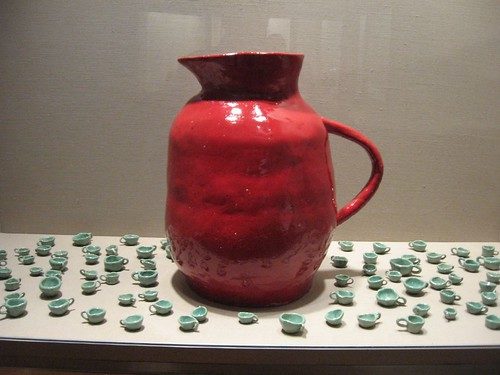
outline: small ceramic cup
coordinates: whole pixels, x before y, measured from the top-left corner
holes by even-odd
[[[252,324],[258,321],[258,318],[256,314],[255,313],[242,311],[238,313],[238,319],[241,324],[246,324],[244,325]]]
[[[73,243],[73,245],[78,246],[85,246],[90,244],[93,236],[92,237],[92,233],[86,232],[82,232],[78,233],[72,237]]]
[[[169,238],[165,238],[160,241],[161,247],[164,250],[171,248],[171,240]]]
[[[148,270],[156,270],[156,264],[155,260],[151,259],[142,259],[140,262],[143,268],[143,269]]]
[[[50,255],[52,247],[48,245],[38,245],[35,249],[35,251],[36,255],[41,256],[46,256]]]
[[[133,246],[137,245],[140,237],[138,235],[134,234],[125,234],[120,238],[119,242],[128,246]]]
[[[354,281],[355,280],[351,277],[345,274],[339,274],[335,275],[335,285],[339,287],[344,287],[353,283]]]
[[[441,263],[437,265],[437,269],[438,273],[445,274],[449,274],[453,271],[454,267],[454,266],[448,263]]]
[[[39,289],[40,289],[44,297],[52,297],[56,296],[59,292],[62,285],[62,281],[58,278],[53,276],[51,277],[46,277],[42,279],[39,285]]]
[[[468,258],[470,254],[470,250],[467,249],[462,247],[453,247],[455,248],[451,248],[451,253],[458,256],[458,257],[467,258]]]
[[[178,322],[182,331],[192,331],[196,330],[199,324],[198,320],[193,317],[189,315],[183,315],[178,318]]]
[[[498,271],[500,268],[500,258],[494,256],[492,257],[485,257],[481,256],[476,258],[477,262],[484,266],[486,269],[494,271]]]
[[[0,279],[7,279],[11,277],[12,271],[10,268],[5,267],[1,267],[0,270]]]
[[[489,281],[498,284],[500,283],[500,272],[496,272],[490,271],[486,273],[487,281]]]
[[[413,264],[410,260],[402,258],[394,258],[389,261],[392,270],[396,270],[400,272],[401,272],[402,276],[407,276],[412,274],[417,274],[421,272],[422,268],[418,265]]]
[[[68,251],[64,250],[57,250],[59,251],[55,251],[52,255],[51,253],[51,258],[57,258],[55,257],[64,258],[68,259]]]
[[[462,298],[453,291],[448,289],[445,289],[440,291],[440,301],[446,304],[452,304],[461,299]]]
[[[377,262],[378,255],[374,252],[365,252],[363,255],[363,259],[364,263],[369,264],[376,264]]]
[[[84,256],[86,264],[89,265],[94,265],[98,263],[99,261],[99,255],[94,254],[90,253],[86,253]]]
[[[154,256],[154,252],[156,249],[156,245],[151,245],[153,246],[139,246],[136,248],[137,258],[140,259],[150,259]]]
[[[425,303],[420,303],[416,305],[415,305],[412,311],[413,311],[414,314],[423,317],[427,317],[430,310],[430,305]]]
[[[371,313],[358,315],[357,319],[358,321],[359,326],[363,328],[373,328],[377,323],[381,316],[381,314],[377,312],[378,313]]]
[[[290,334],[296,334],[302,331],[306,321],[305,317],[301,314],[295,313],[284,313],[280,315],[279,319],[283,332]]]
[[[15,293],[10,293],[4,296],[4,300],[6,300],[10,298],[23,298],[25,297],[25,293],[23,292],[13,292]]]
[[[67,265],[68,261],[68,259],[61,257],[54,257],[49,259],[49,264],[53,270],[57,270],[61,271],[65,269]]]
[[[57,270],[51,269],[45,272],[45,274],[46,277],[53,277],[51,276],[58,277],[60,279],[62,279],[62,274],[61,270]]]
[[[363,274],[367,276],[370,276],[375,275],[376,271],[377,273],[377,269],[376,265],[372,264],[364,264],[362,268]]]
[[[448,280],[448,281],[440,277],[436,276],[437,277],[433,277],[430,281],[430,284],[431,288],[437,290],[441,290],[447,288],[451,285],[451,281]]]
[[[96,245],[87,245],[82,248],[82,252],[85,254],[90,254],[101,255],[101,247]]]
[[[387,280],[383,279],[381,276],[377,275],[373,275],[369,277],[368,278],[367,280],[369,288],[372,289],[377,290],[381,288],[382,286],[387,284]]]
[[[497,284],[493,283],[494,282],[484,281],[483,280],[479,282],[480,292],[484,292],[486,291],[490,292],[495,291]]]
[[[496,315],[492,314],[485,317],[485,324],[487,328],[494,330],[499,330],[500,328],[500,317]]]
[[[411,249],[419,252],[423,252],[426,250],[427,244],[425,241],[421,240],[420,240],[409,241],[408,245]]]
[[[118,272],[123,270],[126,264],[128,264],[129,260],[128,259],[121,256],[115,255],[106,256],[104,263],[104,265],[105,271],[110,272]]]
[[[342,319],[344,315],[343,311],[339,309],[335,309],[335,310],[328,311],[325,316],[325,319],[328,325],[333,326],[338,326],[342,323]]]
[[[207,319],[208,309],[204,306],[197,306],[193,311],[191,314],[191,316],[192,316],[200,322],[202,322],[206,320]]]
[[[343,268],[347,267],[348,261],[348,260],[346,257],[342,256],[332,256],[331,258],[332,264],[334,267],[339,268]]]
[[[85,279],[90,281],[93,280],[97,279],[98,275],[97,271],[95,270],[88,270],[82,269],[81,268],[80,273]]]
[[[171,302],[167,300],[160,300],[149,306],[149,311],[154,314],[161,315],[166,315],[170,313],[172,309],[173,306]]]
[[[27,300],[23,298],[10,298],[5,300],[3,305],[0,308],[0,314],[10,317],[14,318],[23,315],[26,310],[27,304]]]
[[[153,270],[142,270],[140,271],[136,271],[132,273],[132,278],[136,281],[138,281],[141,286],[145,287],[150,286],[156,284],[158,275],[158,272]]]
[[[485,257],[492,257],[499,254],[499,252],[495,250],[495,246],[491,245],[483,245],[482,248],[482,256]]]
[[[85,294],[92,294],[96,292],[97,290],[101,285],[101,284],[99,281],[95,280],[91,281],[86,281],[81,284],[82,293]]]
[[[61,316],[65,314],[68,310],[70,306],[74,303],[74,298],[70,298],[68,299],[64,298],[60,298],[49,302],[48,305],[50,311],[52,315]]]
[[[115,272],[111,272],[100,276],[99,279],[101,281],[107,284],[108,285],[114,285],[119,283],[119,273]]]
[[[348,290],[337,290],[339,291],[334,291],[329,294],[329,296],[333,301],[333,303],[337,303],[341,305],[348,305],[352,304],[355,296],[353,292]]]
[[[458,275],[459,274],[454,273],[450,273],[448,276],[448,280],[454,285],[460,285],[463,280],[463,277]]]
[[[82,318],[91,324],[98,324],[104,321],[106,313],[106,309],[94,307],[82,312],[81,313]]]
[[[118,246],[117,246],[113,244],[108,246],[105,249],[106,256],[114,255],[118,255]]]
[[[449,321],[451,320],[455,320],[457,316],[457,311],[453,308],[446,308],[444,311],[444,315],[445,319]]]
[[[481,296],[482,302],[484,305],[491,306],[496,306],[497,296],[496,292],[481,292]]]
[[[13,291],[18,290],[21,284],[21,278],[17,278],[11,277],[4,282],[5,290],[8,291]]]
[[[372,246],[375,253],[380,255],[388,253],[390,251],[390,247],[389,247],[383,243],[379,242],[374,242]]]
[[[435,252],[430,252],[426,254],[426,258],[429,263],[434,264],[439,264],[442,260],[446,258],[446,255]]]
[[[416,315],[411,315],[406,318],[401,318],[396,320],[396,323],[398,326],[406,328],[407,331],[413,334],[417,334],[421,332],[425,322],[425,320],[423,317]]]
[[[123,306],[131,306],[137,301],[132,293],[126,293],[124,294],[120,294],[118,297],[119,304]]]
[[[411,295],[416,295],[422,293],[423,290],[429,286],[429,283],[426,282],[419,278],[415,277],[409,277],[403,281],[403,283],[405,287],[407,293]]]
[[[48,246],[52,247],[55,246],[55,237],[53,236],[43,236],[41,237],[40,237],[37,243],[38,246]]]
[[[480,265],[480,263],[473,259],[459,258],[458,261],[461,267],[463,267],[466,271],[471,272],[478,272]]]
[[[7,251],[4,249],[0,249],[0,261],[4,261],[7,260]]]
[[[142,300],[148,302],[152,302],[157,300],[158,296],[158,291],[152,290],[146,290],[145,292],[141,293],[138,294],[138,297]]]
[[[36,266],[30,268],[30,276],[36,277],[41,276],[44,274],[43,268]]]
[[[488,307],[484,305],[480,302],[466,302],[466,306],[467,312],[471,313],[469,314],[477,315],[484,314],[488,312]]]
[[[30,254],[30,249],[28,248],[22,247],[20,248],[16,248],[14,249],[14,253],[18,256],[26,256]]]
[[[406,298],[399,296],[395,290],[391,288],[383,288],[377,291],[376,298],[378,304],[385,307],[400,306],[405,305],[407,301]]]
[[[344,251],[349,252],[353,250],[354,244],[352,241],[339,241],[338,244],[341,250]]]
[[[390,271],[386,271],[385,276],[392,282],[397,283],[401,281],[402,275],[399,271],[393,270],[388,270]]]
[[[18,259],[20,263],[20,264],[25,265],[30,265],[34,263],[35,259],[36,258],[32,255],[26,255],[24,256],[19,256]]]
[[[420,264],[421,261],[420,258],[419,258],[413,254],[404,254],[400,256],[402,257],[400,258],[408,260],[412,263],[416,265]]]

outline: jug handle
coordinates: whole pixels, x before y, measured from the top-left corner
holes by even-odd
[[[356,143],[363,147],[369,155],[372,163],[372,167],[371,176],[363,188],[354,198],[338,211],[337,216],[337,225],[341,224],[362,208],[372,197],[375,193],[381,181],[383,174],[383,161],[380,153],[373,142],[360,132],[344,124],[326,118],[322,118],[323,123],[328,133],[332,133],[347,139]]]

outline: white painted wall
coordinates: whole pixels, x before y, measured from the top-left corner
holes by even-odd
[[[82,230],[111,235],[131,232],[162,237],[165,193],[166,144],[169,125],[178,110],[199,88],[194,78],[175,61],[181,55],[248,50],[270,50],[302,52],[306,55],[300,82],[302,94],[321,114],[352,125],[373,139],[385,157],[386,173],[378,194],[361,212],[337,229],[336,238],[367,240],[407,240],[417,238],[458,241],[498,241],[500,237],[500,147],[500,64],[500,3],[496,1],[388,1],[305,1],[301,0],[251,1],[0,1],[0,225],[3,232],[75,233]],[[369,162],[362,149],[341,139],[332,139],[339,203],[346,202],[363,185],[369,173]]]

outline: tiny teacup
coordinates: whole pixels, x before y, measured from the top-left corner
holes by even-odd
[[[444,315],[445,319],[450,320],[455,320],[457,316],[457,311],[453,308],[446,308],[444,311]]]
[[[154,314],[162,315],[166,315],[170,313],[172,309],[173,305],[170,301],[166,300],[160,300],[149,306],[149,311]]]
[[[35,253],[39,256],[46,256],[50,255],[52,247],[48,245],[38,245],[35,249]]]
[[[454,285],[459,285],[463,281],[463,277],[455,273],[450,273],[448,276],[449,281]]]
[[[55,257],[49,259],[49,263],[52,269],[61,271],[65,269],[68,262],[68,259],[61,257]]]
[[[4,300],[6,300],[10,298],[24,298],[25,294],[24,292],[13,292],[15,293],[10,293],[4,296]]]
[[[243,311],[238,313],[238,319],[241,324],[246,324],[244,325],[252,324],[258,321],[258,317],[255,313]]]
[[[120,256],[116,255],[109,255],[111,256],[106,256],[104,263],[105,271],[110,272],[118,272],[123,270],[126,264],[128,264],[129,260]]]
[[[38,246],[48,246],[52,247],[55,246],[55,237],[53,236],[43,236],[41,237],[40,237],[37,243]]]
[[[74,298],[68,298],[70,299],[63,298],[59,298],[61,299],[54,300],[50,302],[49,302],[48,306],[50,311],[53,315],[59,316],[63,315],[67,312],[69,308],[74,302]]]
[[[358,321],[359,326],[363,328],[370,328],[374,327],[379,319],[380,319],[381,315],[380,313],[370,313],[368,314],[364,314],[358,315],[357,319]]]
[[[372,246],[373,246],[373,250],[375,253],[380,255],[385,254],[390,251],[390,247],[389,247],[383,243],[379,242],[374,242]]]
[[[98,308],[94,307],[82,312],[81,313],[82,318],[91,324],[98,324],[104,321],[105,316],[106,314],[106,310],[102,308]]]
[[[85,294],[92,294],[96,292],[97,290],[101,285],[102,284],[98,281],[94,280],[95,281],[86,281],[81,284],[82,293]]]
[[[151,259],[142,259],[140,262],[142,266],[145,270],[156,270],[156,264],[155,260]]]
[[[156,249],[156,245],[151,245],[153,246],[139,246],[136,248],[137,258],[142,259],[148,259],[152,258]]]
[[[415,305],[412,311],[413,311],[414,314],[419,316],[424,317],[428,316],[428,314],[430,310],[430,305],[425,303],[420,303],[416,305]]]
[[[420,333],[425,322],[424,318],[420,316],[416,315],[411,315],[406,318],[401,318],[396,320],[396,323],[398,326],[406,328],[407,331],[414,334]]]
[[[182,331],[191,331],[196,330],[199,324],[198,320],[193,317],[189,315],[183,315],[178,318],[178,322]]]
[[[46,297],[53,297],[57,295],[59,293],[62,283],[61,279],[58,278],[53,276],[49,276],[51,277],[46,277],[42,279],[39,285],[39,289],[41,290],[43,296]]]
[[[82,252],[86,254],[91,254],[100,255],[101,253],[101,247],[96,245],[87,245],[82,248]]]
[[[458,257],[467,258],[468,258],[470,254],[470,250],[467,249],[462,247],[453,247],[455,248],[451,248],[451,253],[458,256]]]
[[[98,275],[98,272],[95,270],[88,270],[82,269],[81,268],[80,273],[85,279],[90,281],[93,280],[97,279]]]
[[[370,276],[375,275],[376,271],[377,273],[377,269],[376,265],[372,264],[364,264],[362,268],[363,274],[367,276]]]
[[[19,289],[21,282],[21,278],[17,278],[11,277],[4,282],[5,290],[8,291],[14,291],[18,289]]]
[[[53,277],[51,276],[58,277],[60,279],[62,279],[62,272],[59,270],[49,269],[51,270],[46,271],[45,274],[46,277]]]
[[[478,272],[480,265],[480,263],[475,260],[471,259],[459,258],[458,261],[461,267],[462,266],[466,271],[471,272]]]
[[[376,264],[377,262],[378,255],[374,252],[367,252],[363,254],[363,259],[364,263],[369,264]]]
[[[136,271],[132,273],[132,277],[134,280],[139,282],[141,286],[146,286],[144,287],[150,286],[156,284],[158,275],[158,272],[153,270],[143,270],[139,271]]]
[[[138,297],[147,302],[152,302],[157,300],[158,296],[158,291],[152,290],[147,290],[143,293],[138,294]]]
[[[421,240],[415,240],[408,243],[408,246],[412,249],[419,252],[423,252],[426,250],[427,244],[425,241]]]
[[[383,288],[378,291],[376,295],[377,303],[382,306],[386,307],[399,306],[405,305],[407,301],[404,297],[399,296],[395,290],[391,288]]]
[[[30,254],[30,249],[28,248],[22,247],[20,248],[16,248],[14,249],[14,253],[18,256],[26,256]]]
[[[92,233],[86,232],[80,232],[72,237],[73,243],[73,245],[78,246],[85,246],[90,244],[92,239]]]
[[[164,250],[168,249],[166,248],[171,248],[171,240],[169,238],[165,238],[160,241],[161,247]]]
[[[125,234],[120,238],[119,242],[128,246],[134,246],[138,244],[139,239],[139,235],[133,234]]]
[[[193,311],[191,315],[192,316],[200,322],[202,322],[206,320],[207,319],[208,309],[204,306],[197,306]]]
[[[442,260],[446,258],[446,255],[435,252],[430,252],[426,254],[427,261],[432,264],[439,264],[441,261]]]
[[[482,248],[482,256],[487,257],[492,257],[499,254],[499,252],[495,250],[495,246],[491,245],[483,245]]]
[[[492,314],[485,317],[485,324],[487,328],[494,330],[499,330],[500,328],[500,317],[496,315]]]
[[[482,292],[489,291],[487,292],[495,291],[497,284],[487,281],[480,281],[479,283],[480,291]]]
[[[11,277],[12,271],[10,268],[5,267],[1,267],[0,270],[0,279],[7,279]]]
[[[454,266],[448,263],[441,263],[437,265],[437,269],[438,273],[445,274],[449,274],[453,271],[454,267]]]
[[[329,296],[333,301],[333,303],[338,303],[341,305],[349,305],[353,303],[354,297],[355,296],[353,292],[348,290],[337,290],[339,291],[334,291],[329,294]]]
[[[332,310],[327,312],[325,316],[325,319],[328,325],[335,326],[341,325],[344,314],[343,310],[337,309],[336,310]]]
[[[0,266],[2,267],[7,265],[7,261],[2,261],[4,260],[0,261]]]
[[[496,292],[481,292],[482,303],[485,305],[489,306],[493,306],[495,305],[497,300],[497,296]]]
[[[412,295],[416,294],[420,294],[425,288],[429,286],[429,284],[419,278],[415,277],[409,277],[403,281],[407,293]]]
[[[445,289],[451,285],[451,281],[448,281],[440,277],[436,276],[437,277],[433,277],[430,281],[430,285],[432,289],[439,290]]]
[[[413,254],[404,254],[400,257],[403,259],[409,260],[412,263],[416,265],[420,264],[421,261],[420,258],[419,258]]]
[[[119,304],[123,306],[130,306],[132,305],[137,301],[132,293],[126,293],[124,294],[120,294],[118,297]]]
[[[377,275],[373,275],[369,277],[368,278],[367,280],[369,288],[372,289],[377,290],[381,288],[382,286],[387,284],[387,280],[383,279],[381,276]]]
[[[349,252],[353,250],[354,244],[352,241],[339,241],[338,244],[341,250],[344,251]]]
[[[333,266],[337,268],[343,268],[347,267],[348,260],[346,257],[342,256],[332,256],[331,259]]]
[[[94,265],[98,263],[99,261],[99,255],[94,254],[90,253],[86,253],[84,256],[85,260],[85,263],[88,265]]]
[[[386,271],[385,276],[392,282],[393,282],[397,283],[401,281],[402,276],[401,272],[394,270],[388,270],[390,271]]]
[[[284,313],[280,315],[279,319],[282,329],[285,333],[292,334],[296,334],[302,330],[305,324],[305,318],[303,315],[296,313]]]
[[[440,301],[446,304],[452,304],[456,301],[460,300],[462,298],[453,291],[448,289],[445,289],[440,291]]]
[[[479,315],[488,312],[488,307],[484,306],[482,303],[478,302],[466,302],[466,308],[469,313],[475,315]]]
[[[0,249],[0,261],[3,261],[7,259],[7,251],[4,249]]]
[[[68,259],[68,251],[64,250],[57,250],[59,251],[55,251],[52,255],[51,253],[51,258],[57,258],[55,257],[64,258]]]
[[[40,276],[44,274],[43,268],[35,266],[30,268],[30,276],[31,276],[35,277]]]
[[[35,259],[33,255],[26,255],[24,256],[20,256],[18,257],[20,264],[25,265],[30,265],[34,263]]]
[[[0,308],[0,314],[6,315],[13,318],[23,315],[26,310],[27,304],[27,300],[23,298],[10,298],[5,300],[3,305]]]
[[[494,256],[492,257],[485,257],[481,256],[476,258],[476,260],[487,269],[489,270],[498,271],[500,268],[500,258]]]
[[[421,272],[421,267],[418,265],[413,264],[412,262],[406,259],[400,258],[394,258],[390,260],[390,263],[391,269],[399,271],[403,276],[407,276],[413,273],[416,274]]]
[[[339,287],[344,287],[353,283],[354,281],[355,280],[351,277],[345,274],[339,274],[335,276],[335,285]]]
[[[118,246],[114,245],[110,245],[106,247],[105,252],[107,256],[112,255],[118,255]]]
[[[119,281],[119,273],[115,272],[111,272],[100,276],[99,278],[100,280],[108,285],[114,285],[118,283]]]
[[[498,284],[500,283],[500,272],[494,272],[490,271],[486,273],[487,281],[489,281]]]

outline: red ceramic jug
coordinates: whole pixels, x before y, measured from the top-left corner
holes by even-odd
[[[303,54],[243,52],[229,54],[183,57],[178,61],[196,75],[202,90],[185,105],[175,119],[170,131],[167,175],[166,232],[172,243],[172,256],[191,287],[201,296],[226,304],[244,306],[265,306],[286,304],[303,296],[311,287],[314,275],[326,254],[334,228],[359,210],[374,194],[382,178],[383,164],[380,154],[372,142],[359,132],[345,125],[320,117],[302,98],[298,90],[298,79],[303,59]],[[365,148],[372,160],[372,171],[370,179],[358,195],[341,209],[337,210],[328,133],[336,134],[355,142]]]

